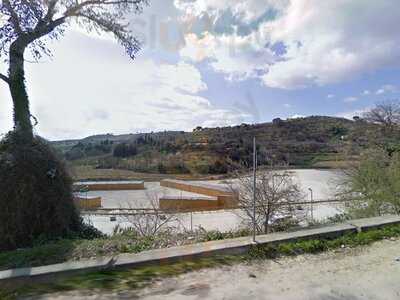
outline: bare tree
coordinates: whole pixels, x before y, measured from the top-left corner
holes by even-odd
[[[149,199],[150,209],[152,210],[145,210],[137,209],[135,213],[124,216],[124,218],[131,228],[136,231],[139,236],[144,237],[151,237],[164,230],[170,230],[177,231],[180,226],[181,226],[181,222],[176,211],[164,211],[160,210],[159,205],[159,201],[160,195],[157,193],[147,193],[147,198]],[[129,203],[128,206],[129,210],[135,209]]]
[[[269,233],[271,229],[271,224],[282,218],[291,218],[295,217],[298,206],[296,203],[304,199],[304,196],[295,180],[293,175],[287,171],[278,172],[268,171],[263,171],[258,174],[256,184],[256,195],[255,199],[256,209],[255,220],[253,214],[253,180],[252,176],[242,175],[237,176],[237,185],[232,188],[239,193],[239,205],[244,213],[241,215],[249,226],[255,221],[257,230],[259,232]]]
[[[0,5],[0,54],[8,64],[8,75],[0,74],[0,78],[8,85],[13,100],[14,116],[14,130],[22,136],[24,141],[30,141],[33,137],[31,117],[28,96],[25,84],[25,78],[24,57],[26,50],[30,50],[34,59],[38,60],[44,55],[52,55],[47,46],[47,40],[58,39],[63,36],[64,32],[73,22],[88,31],[111,33],[120,44],[125,48],[128,55],[133,59],[139,49],[140,43],[132,34],[125,20],[126,14],[130,12],[140,13],[149,0],[1,0]]]
[[[396,100],[392,100],[390,101],[384,101],[376,104],[376,106],[363,114],[363,118],[367,121],[373,123],[384,125],[386,129],[392,130],[394,126],[400,124],[400,102]]]

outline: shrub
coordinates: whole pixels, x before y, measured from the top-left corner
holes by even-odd
[[[36,239],[53,239],[68,235],[81,229],[81,222],[77,211],[73,203],[72,188],[72,181],[65,168],[64,164],[60,161],[55,153],[49,146],[47,142],[39,137],[35,137],[30,143],[21,143],[15,133],[11,131],[0,143],[0,250],[12,249],[31,246]]]
[[[137,150],[137,148],[133,145],[124,143],[120,143],[122,144],[118,144],[114,149],[113,154],[114,157],[124,158],[134,156],[138,153]]]
[[[82,219],[81,222],[81,223],[78,231],[73,233],[74,234],[70,237],[74,238],[85,239],[90,240],[98,238],[105,238],[105,234],[104,234],[99,230],[95,227],[93,225],[84,223]]]
[[[400,201],[399,197],[400,191],[400,153],[393,153],[391,157],[383,148],[371,148],[362,153],[359,164],[345,171],[346,175],[342,181],[342,190],[339,196],[347,200],[353,200],[348,203],[348,212],[353,218],[366,217],[388,214],[400,214]]]

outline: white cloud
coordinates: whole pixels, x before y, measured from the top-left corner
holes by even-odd
[[[62,42],[56,54],[57,59],[52,63],[28,65],[27,77],[33,114],[39,119],[38,133],[52,139],[75,138],[93,134],[111,132],[116,134],[141,131],[190,130],[197,126],[219,126],[237,124],[243,122],[247,115],[237,110],[217,108],[209,99],[199,95],[207,89],[199,70],[192,65],[184,62],[170,63],[159,63],[145,57],[139,57],[133,62],[120,54],[120,48],[116,45],[109,47],[109,42],[102,40],[89,40],[88,36],[74,35],[80,41],[83,47],[79,50],[70,46],[68,38]],[[0,86],[0,95],[6,94],[7,101],[1,101],[0,125],[3,131],[11,128],[11,101],[4,86]],[[92,47],[85,47],[84,42],[90,42]],[[91,43],[99,43],[98,47]],[[95,53],[90,49],[98,49]]]
[[[210,64],[215,71],[225,73],[227,78],[231,80],[235,79],[239,80],[251,77],[256,77],[259,72],[264,72],[268,64],[275,60],[274,55],[270,50],[265,48],[254,42],[256,37],[253,35],[243,37],[236,35],[227,35],[217,36],[210,33],[205,33],[202,38],[194,34],[188,34],[185,38],[186,43],[185,47],[181,49],[180,54],[184,57],[196,62],[206,59],[210,59]]]
[[[333,94],[328,94],[327,97],[329,99],[331,99],[335,97],[335,95]]]
[[[367,107],[363,109],[359,109],[352,111],[342,112],[335,115],[338,117],[344,118],[352,120],[354,116],[362,116],[366,111],[370,110],[370,107]]]
[[[346,102],[354,102],[358,100],[358,98],[353,96],[351,96],[344,98],[343,101]]]
[[[228,10],[235,16],[239,18],[244,22],[249,23],[258,19],[265,13],[265,9],[268,8],[279,10],[286,6],[288,1],[286,0],[249,0],[245,1],[241,0],[191,0],[175,0],[175,5],[188,16],[201,16],[206,13],[212,15],[221,15],[224,11]]]
[[[366,96],[371,94],[372,93],[368,90],[364,90],[362,94],[363,95],[365,95]]]
[[[200,34],[195,28],[192,32],[185,33],[185,45],[180,51],[180,55],[187,59],[197,62],[207,60],[214,70],[225,74],[227,79],[232,80],[241,80],[254,77],[258,77],[266,72],[268,65],[276,61],[276,55],[273,50],[264,46],[268,41],[268,37],[262,35],[249,24],[255,21],[263,15],[267,9],[271,9],[280,10],[283,6],[285,1],[261,0],[253,0],[247,1],[231,0],[211,1],[207,0],[191,1],[178,0],[176,3],[177,7],[181,9],[184,15],[182,19],[184,23],[194,23],[193,19],[209,17],[204,22],[206,26]],[[246,28],[251,31],[244,35],[240,29],[242,24],[247,24]],[[221,21],[228,11],[232,14],[229,20]],[[223,22],[223,26],[218,23]],[[222,26],[224,30],[220,28]]]
[[[322,85],[346,80],[367,72],[388,66],[399,65],[400,51],[400,34],[395,25],[400,17],[400,12],[397,2],[392,0],[372,1],[347,1],[339,0],[319,1],[298,0],[292,1],[286,12],[285,16],[270,24],[265,24],[265,31],[270,32],[272,40],[283,41],[289,48],[284,60],[272,65],[268,73],[263,78],[266,85],[274,87],[287,88],[300,88],[312,85]]]
[[[307,116],[299,114],[296,114],[292,116],[287,119],[293,119],[304,118]]]
[[[389,84],[385,84],[387,85],[384,85],[379,89],[376,91],[376,95],[379,95],[387,93],[394,93],[398,91],[398,90],[396,86]]]
[[[287,103],[286,104],[285,102],[284,107],[290,109],[288,108],[292,108],[292,105]]]
[[[315,85],[324,85],[348,80],[366,73],[390,66],[399,66],[400,58],[400,32],[397,28],[400,12],[397,1],[390,0],[372,1],[320,0],[265,1],[247,1],[225,0],[217,1],[205,0],[189,1],[177,0],[175,4],[188,16],[203,16],[206,12],[216,18],[223,18],[225,12],[230,12],[244,23],[254,22],[270,9],[276,10],[276,16],[255,24],[247,35],[238,36],[237,29],[229,33],[207,33],[205,38],[186,37],[186,47],[181,53],[186,56],[200,60],[210,58],[211,64],[217,71],[226,73],[228,77],[239,78],[258,77],[269,87],[286,89],[303,88]],[[280,43],[286,48],[280,53],[274,53],[272,45]],[[237,43],[238,50],[235,57],[229,55],[229,49]]]

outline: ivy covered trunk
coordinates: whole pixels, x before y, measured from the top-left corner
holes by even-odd
[[[22,138],[23,142],[30,142],[33,138],[33,133],[28,95],[26,90],[25,81],[24,58],[24,54],[26,46],[22,43],[16,42],[11,45],[9,57],[10,58],[9,65],[9,86],[13,102],[13,115],[15,132]]]

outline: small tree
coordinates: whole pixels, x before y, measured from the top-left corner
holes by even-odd
[[[59,39],[73,22],[88,31],[106,32],[113,34],[116,39],[126,50],[129,56],[133,58],[139,49],[139,42],[132,34],[124,20],[125,13],[134,12],[141,12],[143,6],[148,0],[2,0],[0,4],[0,57],[4,57],[8,64],[8,75],[0,74],[0,78],[9,86],[14,108],[14,129],[18,132],[25,142],[29,142],[33,136],[28,96],[25,85],[25,73],[24,60],[25,52],[29,49],[34,59],[39,59],[44,55],[51,55],[46,42],[53,39]]]
[[[164,231],[177,231],[177,228],[181,226],[181,223],[177,213],[178,209],[173,212],[171,211],[164,211],[160,210],[159,205],[159,199],[161,195],[158,193],[147,193],[147,197],[149,201],[151,211],[143,210],[138,209],[135,213],[128,215],[124,217],[125,221],[129,224],[131,229],[132,229],[141,237],[153,237],[158,234]],[[129,205],[128,204],[128,208],[135,209]]]
[[[269,233],[273,224],[279,219],[288,217],[291,218],[296,217],[297,202],[301,201],[304,197],[298,185],[295,181],[293,175],[287,171],[280,172],[264,171],[257,174],[256,189],[256,214],[254,220],[253,213],[253,178],[250,176],[237,176],[238,185],[233,187],[234,191],[239,193],[239,205],[244,213],[240,215],[248,225],[252,225],[255,220],[257,231],[260,232]]]
[[[392,100],[390,101],[384,101],[376,104],[376,106],[363,114],[363,118],[367,121],[373,123],[383,125],[387,130],[391,131],[395,125],[400,124],[400,102],[397,100]]]
[[[377,148],[368,150],[361,154],[359,163],[344,171],[344,176],[340,183],[340,191],[337,197],[349,201],[347,208],[349,214],[354,217],[369,217],[387,214],[400,214],[400,153],[396,152],[390,156],[384,149]]]

